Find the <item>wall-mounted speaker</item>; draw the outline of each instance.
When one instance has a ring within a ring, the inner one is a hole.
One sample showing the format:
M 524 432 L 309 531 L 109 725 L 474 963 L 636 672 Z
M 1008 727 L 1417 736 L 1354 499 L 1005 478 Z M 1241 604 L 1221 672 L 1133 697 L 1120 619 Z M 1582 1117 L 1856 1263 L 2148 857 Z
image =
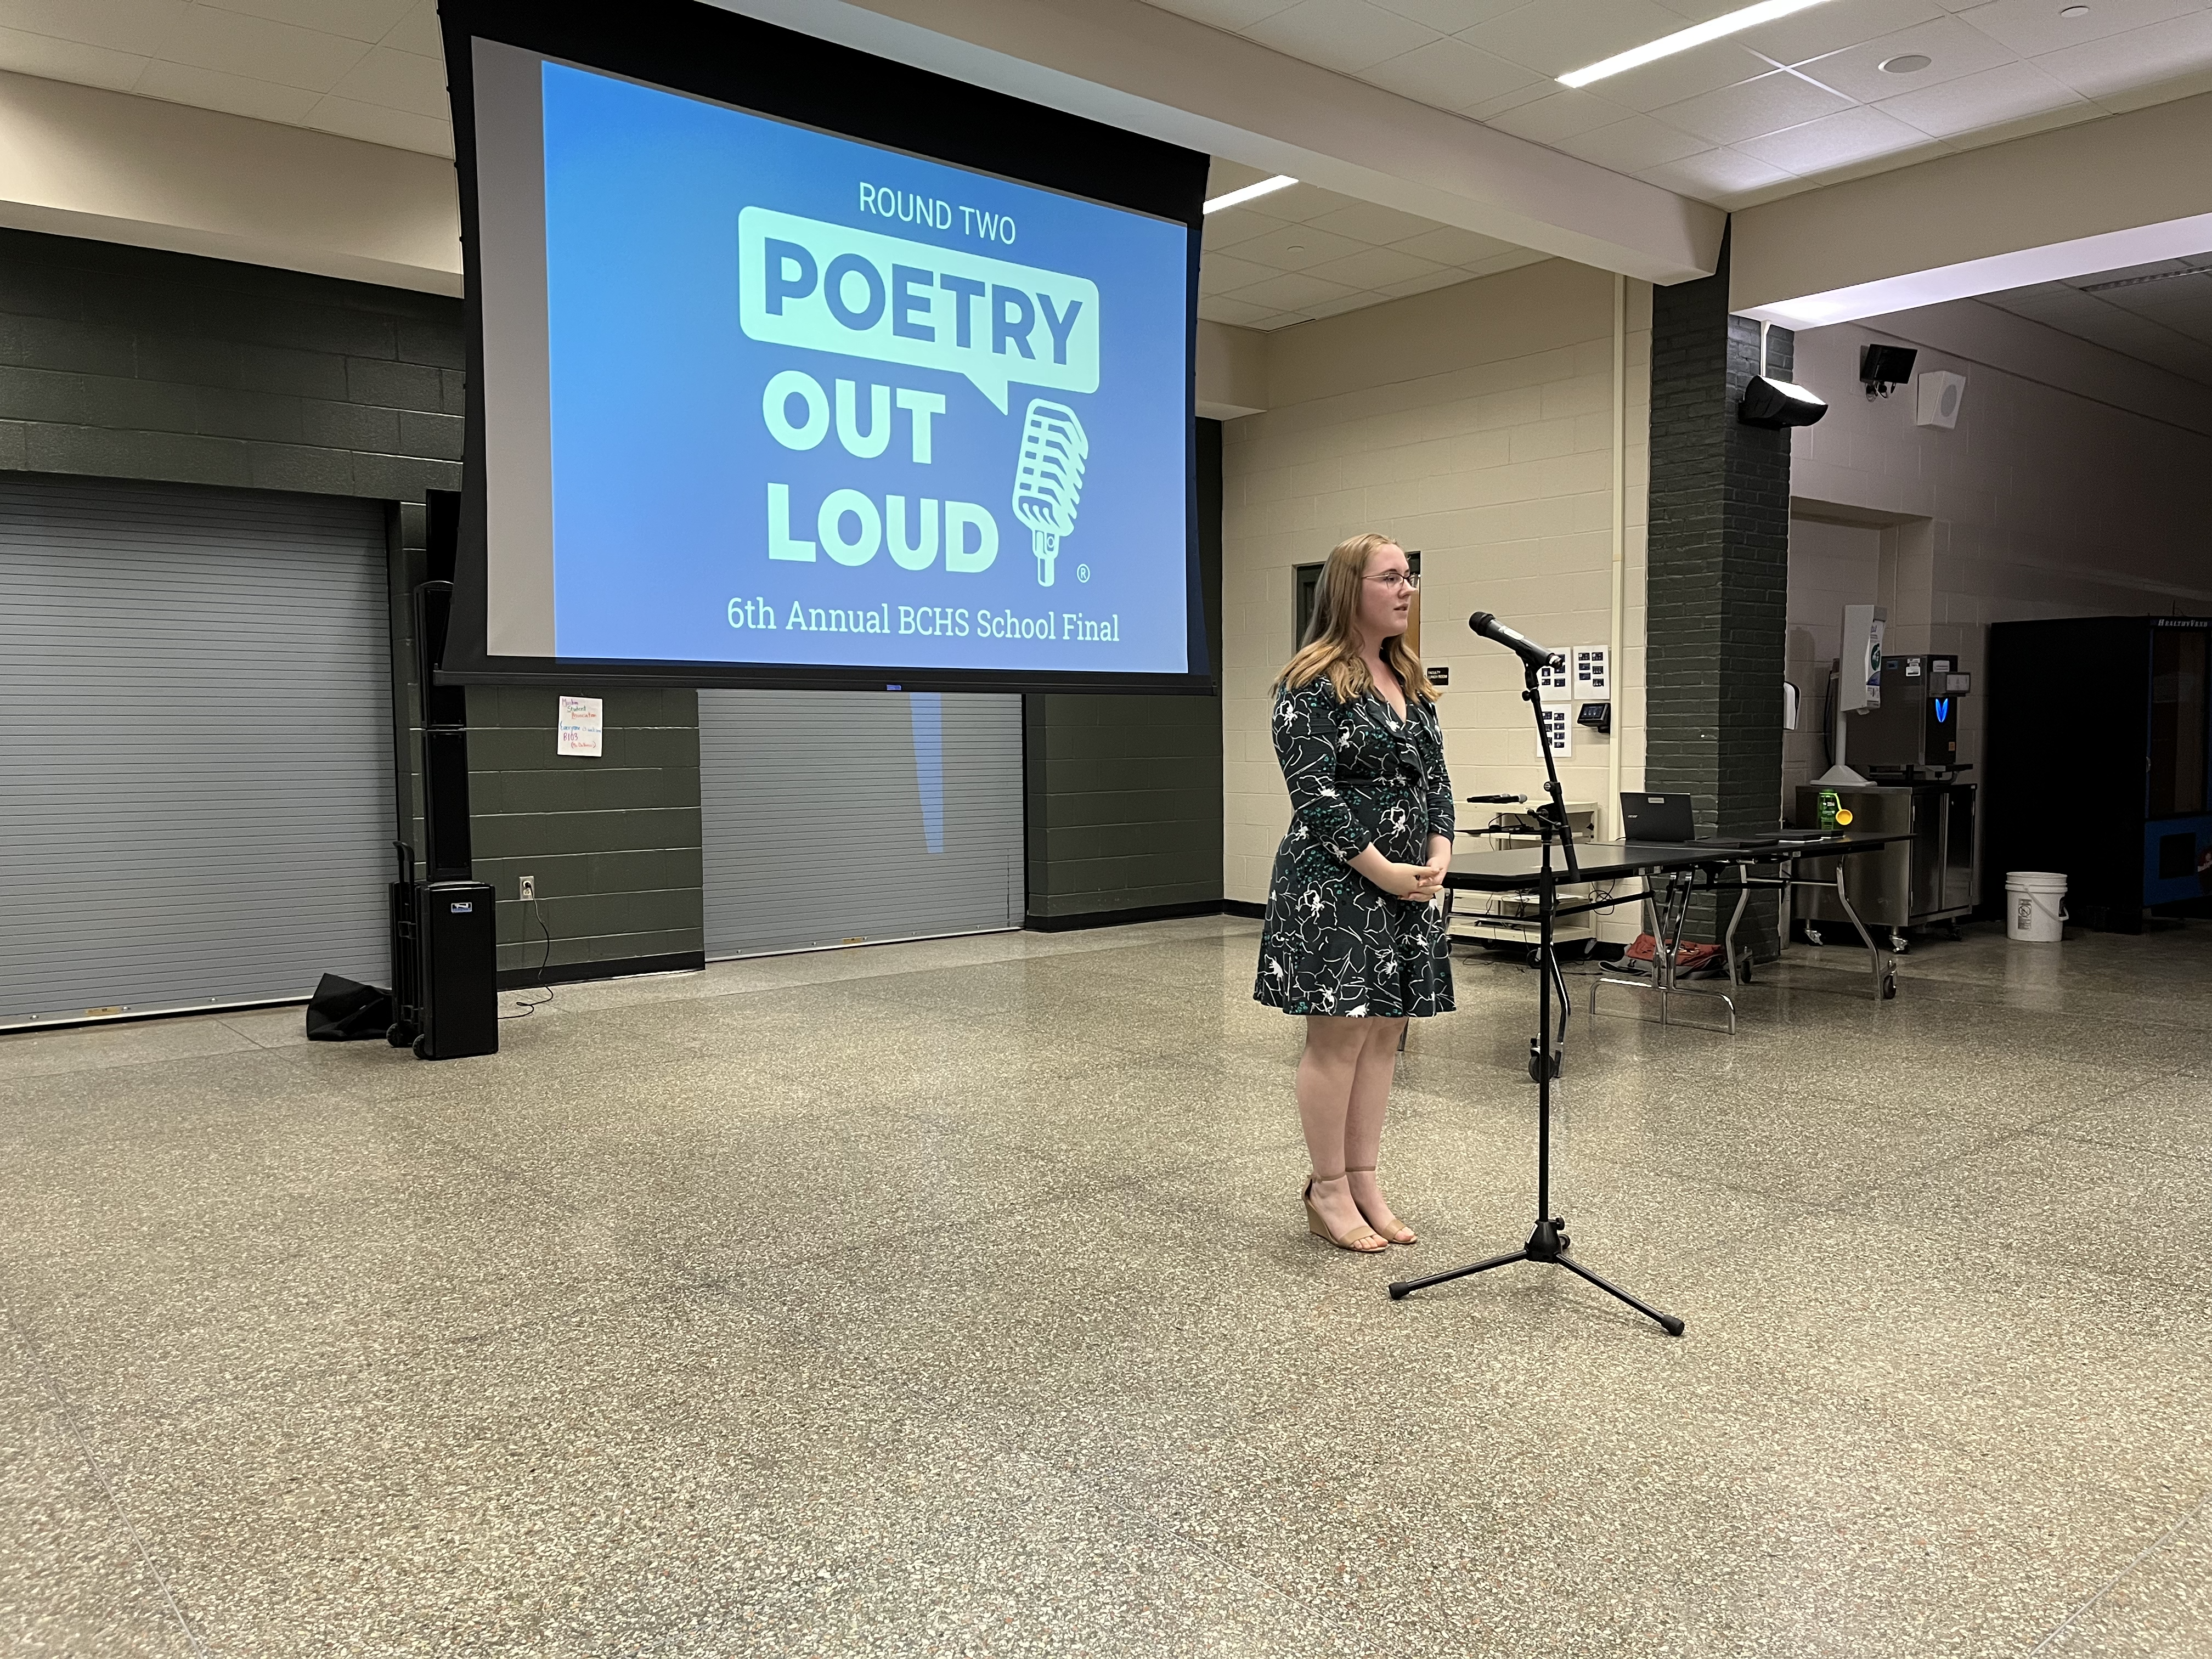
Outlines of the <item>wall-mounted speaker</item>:
M 1768 428 L 1808 426 L 1820 421 L 1828 411 L 1828 405 L 1816 395 L 1800 386 L 1761 376 L 1749 381 L 1739 407 L 1739 418 L 1743 423 Z
M 1966 377 L 1954 373 L 1931 370 L 1922 373 L 1917 382 L 1916 425 L 1937 427 L 1948 429 L 1955 428 L 1966 386 Z

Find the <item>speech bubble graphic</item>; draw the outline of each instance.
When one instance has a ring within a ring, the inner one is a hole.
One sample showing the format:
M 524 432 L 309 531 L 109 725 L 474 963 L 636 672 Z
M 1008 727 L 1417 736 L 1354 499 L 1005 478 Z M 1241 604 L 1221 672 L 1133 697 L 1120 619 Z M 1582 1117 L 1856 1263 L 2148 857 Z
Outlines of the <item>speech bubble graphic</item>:
M 1099 290 L 1088 279 L 757 207 L 745 207 L 739 215 L 740 326 L 751 340 L 961 374 L 1006 413 L 1010 383 L 1079 393 L 1095 392 L 1098 384 Z

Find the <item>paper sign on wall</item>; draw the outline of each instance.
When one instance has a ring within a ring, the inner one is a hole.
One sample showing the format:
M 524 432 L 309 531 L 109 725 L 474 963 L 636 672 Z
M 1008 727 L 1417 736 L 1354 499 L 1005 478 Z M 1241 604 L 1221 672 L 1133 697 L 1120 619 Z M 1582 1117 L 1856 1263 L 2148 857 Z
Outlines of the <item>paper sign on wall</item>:
M 1571 710 L 1565 708 L 1555 708 L 1547 707 L 1542 711 L 1542 718 L 1553 755 L 1557 757 L 1571 757 L 1573 724 Z M 1540 747 L 1539 758 L 1542 756 Z
M 603 754 L 603 699 L 563 696 L 560 697 L 556 735 L 556 753 L 562 756 L 599 757 Z
M 1571 671 L 1569 666 L 1547 664 L 1539 667 L 1537 673 L 1537 688 L 1541 692 L 1565 692 L 1570 689 Z
M 1603 700 L 1609 697 L 1611 693 L 1609 650 L 1608 647 L 1584 647 L 1575 648 L 1571 654 L 1574 671 L 1575 693 L 1577 697 Z

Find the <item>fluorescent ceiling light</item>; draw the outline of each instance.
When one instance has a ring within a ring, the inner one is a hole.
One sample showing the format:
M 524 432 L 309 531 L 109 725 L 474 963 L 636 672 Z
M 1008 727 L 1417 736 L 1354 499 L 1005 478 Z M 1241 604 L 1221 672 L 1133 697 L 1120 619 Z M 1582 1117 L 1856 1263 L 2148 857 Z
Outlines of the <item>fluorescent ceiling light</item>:
M 1559 82 L 1571 88 L 1577 88 L 1764 23 L 1824 3 L 1826 0 L 1763 0 L 1759 3 L 1679 31 L 1586 67 L 1557 76 Z
M 1277 175 L 1205 201 L 1202 212 L 1210 214 L 1256 199 L 1299 182 L 1289 175 Z

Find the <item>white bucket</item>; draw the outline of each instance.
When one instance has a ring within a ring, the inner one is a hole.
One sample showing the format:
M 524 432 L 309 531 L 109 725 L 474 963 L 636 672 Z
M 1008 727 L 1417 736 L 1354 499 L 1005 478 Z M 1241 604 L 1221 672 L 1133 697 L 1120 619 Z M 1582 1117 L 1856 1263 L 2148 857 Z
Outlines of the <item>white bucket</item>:
M 2030 942 L 2057 942 L 2063 939 L 2063 924 L 2069 919 L 2063 904 L 2069 879 L 2063 872 L 2010 872 L 2006 878 L 2008 932 L 2010 939 Z

